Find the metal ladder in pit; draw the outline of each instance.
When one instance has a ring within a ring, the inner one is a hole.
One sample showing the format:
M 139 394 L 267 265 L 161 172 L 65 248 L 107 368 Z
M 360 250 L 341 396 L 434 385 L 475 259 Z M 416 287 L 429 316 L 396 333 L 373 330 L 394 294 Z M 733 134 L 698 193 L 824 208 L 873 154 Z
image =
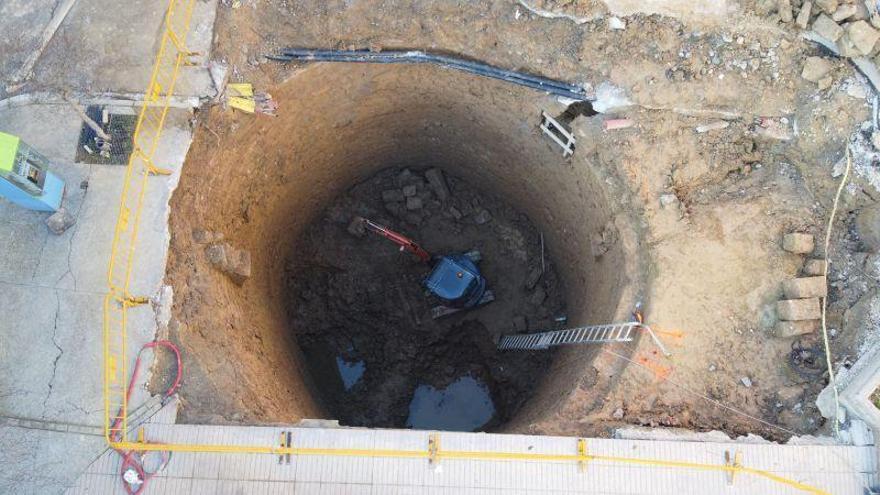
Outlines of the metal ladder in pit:
M 529 334 L 522 334 L 506 335 L 501 338 L 498 345 L 499 350 L 542 350 L 554 346 L 570 344 L 584 344 L 622 342 L 630 342 L 634 340 L 634 332 L 638 327 L 643 327 L 642 323 L 636 321 L 632 322 L 580 327 L 568 329 Z

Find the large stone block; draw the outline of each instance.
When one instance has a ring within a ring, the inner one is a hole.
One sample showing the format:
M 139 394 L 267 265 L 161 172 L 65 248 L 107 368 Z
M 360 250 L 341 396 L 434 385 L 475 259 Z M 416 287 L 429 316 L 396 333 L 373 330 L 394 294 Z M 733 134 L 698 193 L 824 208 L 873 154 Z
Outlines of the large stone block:
M 825 276 L 814 276 L 812 277 L 805 277 L 786 280 L 783 283 L 783 292 L 785 297 L 789 299 L 802 299 L 816 297 L 825 297 L 827 294 L 827 282 Z
M 788 321 L 812 320 L 821 318 L 821 310 L 818 297 L 808 299 L 796 299 L 777 301 L 777 312 L 780 320 Z

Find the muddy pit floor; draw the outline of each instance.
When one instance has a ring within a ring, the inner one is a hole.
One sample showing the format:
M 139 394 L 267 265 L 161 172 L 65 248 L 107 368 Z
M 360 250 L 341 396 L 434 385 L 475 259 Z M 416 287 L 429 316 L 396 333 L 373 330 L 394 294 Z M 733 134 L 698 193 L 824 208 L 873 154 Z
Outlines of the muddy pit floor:
M 552 360 L 553 352 L 498 352 L 495 343 L 500 334 L 555 327 L 555 316 L 565 315 L 564 304 L 553 264 L 542 253 L 541 236 L 526 216 L 491 195 L 483 194 L 456 177 L 445 178 L 450 194 L 443 202 L 419 169 L 387 169 L 348 190 L 309 227 L 297 250 L 300 256 L 288 264 L 291 328 L 300 329 L 295 335 L 326 408 L 346 426 L 406 427 L 416 387 L 426 385 L 442 391 L 460 378 L 470 376 L 487 387 L 496 412 L 481 430 L 505 423 L 529 397 Z M 410 254 L 399 252 L 395 244 L 377 235 L 347 228 L 356 216 L 362 216 L 407 235 L 435 256 L 478 250 L 483 258 L 479 265 L 497 299 L 489 304 L 434 320 L 429 311 L 441 302 L 427 293 L 422 284 L 431 267 Z M 364 373 L 345 384 L 337 370 L 337 360 L 358 365 Z

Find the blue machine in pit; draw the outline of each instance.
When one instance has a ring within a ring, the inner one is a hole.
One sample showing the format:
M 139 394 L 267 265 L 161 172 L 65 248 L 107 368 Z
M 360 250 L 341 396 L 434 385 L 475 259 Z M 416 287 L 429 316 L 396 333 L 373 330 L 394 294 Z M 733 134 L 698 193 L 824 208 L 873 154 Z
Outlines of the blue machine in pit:
M 481 259 L 479 251 L 472 251 L 462 254 L 453 254 L 433 258 L 433 268 L 423 285 L 434 295 L 443 301 L 442 305 L 432 308 L 432 318 L 438 318 L 488 303 L 494 300 L 494 294 L 488 289 L 486 280 L 481 274 L 477 264 Z M 432 262 L 432 256 L 410 239 L 400 234 L 367 219 L 361 218 L 365 230 L 376 233 L 394 242 L 400 246 L 401 251 L 407 251 L 419 257 L 421 261 L 428 263 Z

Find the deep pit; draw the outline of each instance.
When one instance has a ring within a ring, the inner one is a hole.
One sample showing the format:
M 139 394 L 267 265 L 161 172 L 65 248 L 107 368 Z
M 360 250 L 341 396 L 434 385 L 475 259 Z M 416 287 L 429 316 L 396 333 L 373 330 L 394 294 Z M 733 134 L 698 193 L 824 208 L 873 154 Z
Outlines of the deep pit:
M 175 293 L 171 337 L 181 344 L 189 367 L 182 389 L 184 422 L 291 422 L 305 417 L 339 419 L 346 425 L 527 431 L 530 424 L 553 415 L 578 393 L 587 390 L 599 401 L 604 392 L 591 365 L 595 348 L 575 347 L 537 353 L 495 352 L 493 338 L 514 331 L 514 317 L 526 315 L 530 332 L 558 324 L 557 317 L 566 316 L 568 326 L 627 319 L 639 292 L 638 238 L 629 197 L 589 140 L 600 129 L 584 115 L 576 116 L 573 125 L 579 133 L 578 153 L 570 159 L 537 129 L 542 110 L 558 115 L 567 108 L 548 96 L 508 84 L 430 67 L 319 64 L 297 69 L 287 81 L 269 90 L 281 106 L 276 119 L 223 115 L 217 107 L 203 116 L 172 202 L 172 236 L 167 278 Z M 345 230 L 352 213 L 377 215 L 436 251 L 484 249 L 486 277 L 500 298 L 487 306 L 445 319 L 429 339 L 438 351 L 434 357 L 417 335 L 433 325 L 416 314 L 427 306 L 414 263 L 381 238 L 356 238 Z M 474 210 L 460 220 L 450 219 L 449 204 L 424 197 L 437 210 L 421 226 L 383 210 L 382 190 L 403 186 L 398 179 L 405 170 L 420 176 L 430 169 L 439 169 Z M 479 408 L 481 386 L 495 411 L 451 426 L 410 414 L 418 405 L 461 402 Z M 239 283 L 212 266 L 205 251 L 222 242 L 250 253 L 253 274 Z M 545 274 L 538 283 L 546 301 L 528 306 L 534 290 L 522 286 L 530 271 L 540 265 L 543 236 Z M 374 341 L 364 332 L 381 327 L 384 319 L 414 345 L 397 345 L 388 335 Z M 328 274 L 348 272 L 337 287 L 361 287 L 347 294 L 327 289 Z M 365 188 L 376 203 L 357 206 L 350 199 Z M 369 401 L 383 395 L 382 388 L 397 387 L 393 401 Z M 473 218 L 485 206 L 493 220 L 479 225 Z M 405 273 L 406 280 L 388 280 L 392 273 Z M 359 400 L 346 403 L 346 393 L 358 394 Z M 369 360 L 358 354 L 372 344 Z M 314 291 L 316 279 L 325 289 Z

